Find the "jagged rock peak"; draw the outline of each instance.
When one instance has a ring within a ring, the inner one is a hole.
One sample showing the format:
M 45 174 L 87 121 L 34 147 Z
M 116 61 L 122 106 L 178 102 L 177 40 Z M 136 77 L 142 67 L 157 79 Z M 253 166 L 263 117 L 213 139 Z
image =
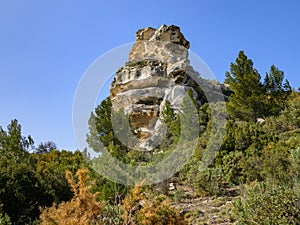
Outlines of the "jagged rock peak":
M 114 80 L 111 84 L 110 89 L 110 97 L 114 111 L 122 110 L 129 118 L 134 133 L 138 138 L 138 143 L 133 147 L 136 149 L 151 150 L 159 145 L 162 138 L 165 137 L 165 130 L 163 125 L 163 111 L 168 101 L 175 111 L 180 110 L 181 104 L 183 99 L 186 95 L 188 90 L 193 90 L 195 100 L 200 100 L 203 96 L 202 90 L 194 79 L 200 75 L 190 66 L 188 56 L 188 50 L 190 43 L 186 40 L 181 32 L 179 27 L 172 25 L 170 26 L 162 25 L 158 30 L 150 27 L 142 29 L 136 32 L 136 40 L 129 54 L 129 61 L 121 68 L 116 73 Z
M 150 27 L 141 29 L 136 32 L 136 41 L 148 41 L 146 40 L 153 41 L 166 41 L 178 44 L 183 46 L 188 49 L 190 45 L 189 41 L 186 40 L 184 36 L 180 31 L 180 27 L 173 25 L 168 26 L 164 24 L 158 29 L 157 29 Z
M 169 26 L 163 25 L 159 29 L 155 29 L 150 27 L 142 29 L 136 32 L 136 41 L 133 46 L 129 54 L 129 61 L 133 62 L 151 59 L 152 60 L 156 60 L 168 63 L 173 64 L 179 61 L 186 60 L 188 57 L 188 49 L 190 44 L 185 38 L 181 32 L 179 27 L 173 25 Z

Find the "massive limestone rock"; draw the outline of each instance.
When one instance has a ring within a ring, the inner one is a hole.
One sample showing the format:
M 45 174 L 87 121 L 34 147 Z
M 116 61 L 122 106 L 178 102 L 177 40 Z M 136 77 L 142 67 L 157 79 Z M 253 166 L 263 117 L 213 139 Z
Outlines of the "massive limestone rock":
M 129 54 L 129 61 L 121 68 L 117 72 L 110 88 L 110 97 L 113 109 L 117 111 L 123 110 L 125 114 L 129 116 L 131 126 L 138 138 L 138 144 L 133 148 L 140 149 L 150 150 L 159 145 L 161 137 L 164 137 L 165 127 L 162 122 L 162 112 L 167 101 L 170 102 L 174 110 L 179 110 L 182 100 L 186 96 L 188 88 L 193 91 L 195 100 L 200 104 L 205 101 L 207 96 L 204 95 L 203 88 L 208 83 L 199 86 L 199 82 L 205 82 L 199 78 L 200 76 L 190 65 L 188 57 L 188 51 L 190 44 L 185 38 L 181 32 L 179 27 L 173 25 L 169 26 L 163 25 L 158 29 L 150 28 L 141 29 L 136 32 L 136 41 Z

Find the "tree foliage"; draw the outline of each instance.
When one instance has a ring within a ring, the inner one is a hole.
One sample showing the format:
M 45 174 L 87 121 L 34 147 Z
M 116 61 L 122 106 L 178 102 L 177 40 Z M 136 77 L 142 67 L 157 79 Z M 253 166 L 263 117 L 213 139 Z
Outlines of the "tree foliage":
M 54 202 L 60 203 L 62 201 L 66 201 L 72 198 L 73 194 L 69 187 L 64 174 L 67 169 L 75 171 L 84 164 L 82 154 L 79 152 L 72 153 L 72 152 L 54 150 L 41 154 L 29 153 L 29 150 L 34 149 L 33 145 L 33 141 L 31 137 L 22 137 L 21 128 L 17 120 L 13 120 L 6 130 L 0 128 L 0 181 L 0 202 L 3 204 L 2 209 L 5 214 L 9 216 L 12 224 L 22 224 L 31 223 L 37 219 L 40 213 L 39 207 L 49 206 Z
M 102 152 L 104 147 L 109 150 L 112 155 L 119 160 L 125 162 L 127 161 L 126 156 L 127 150 L 127 146 L 123 145 L 116 133 L 127 134 L 129 133 L 129 130 L 122 130 L 129 128 L 124 121 L 128 122 L 128 118 L 121 112 L 116 112 L 112 110 L 112 105 L 109 97 L 104 100 L 96 107 L 95 112 L 92 112 L 88 122 L 89 124 L 89 132 L 87 135 L 87 142 L 92 149 L 96 152 Z M 115 131 L 112 124 L 112 115 L 114 119 L 116 119 L 115 123 L 119 125 Z M 124 141 L 131 142 L 131 138 L 123 137 Z M 113 148 L 110 146 L 114 146 Z
M 237 199 L 233 205 L 233 217 L 237 220 L 237 224 L 247 224 L 251 225 L 262 224 L 270 224 L 279 225 L 284 224 L 289 225 L 300 224 L 299 203 L 298 196 L 294 191 L 289 188 L 280 186 L 273 186 L 267 183 L 257 183 L 253 185 L 246 188 L 245 195 L 246 197 Z
M 291 93 L 292 92 L 292 88 L 290 85 L 288 80 L 284 80 L 284 72 L 280 70 L 276 67 L 273 64 L 270 69 L 270 72 L 266 74 L 266 76 L 264 80 L 264 85 L 266 93 L 264 94 L 267 96 L 266 101 L 265 115 L 269 116 L 272 115 L 278 115 L 281 111 L 285 109 L 288 97 Z
M 229 97 L 229 101 L 227 105 L 228 111 L 231 116 L 238 119 L 249 121 L 251 120 L 254 121 L 258 118 L 263 116 L 263 107 L 262 109 L 264 99 L 263 94 L 264 87 L 260 81 L 261 77 L 257 70 L 254 68 L 252 60 L 247 57 L 243 51 L 240 51 L 236 60 L 235 63 L 231 63 L 230 68 L 230 72 L 226 72 L 226 76 L 225 83 L 229 84 L 233 92 L 233 94 Z
M 54 142 L 50 141 L 46 141 L 48 142 L 40 143 L 38 146 L 35 151 L 38 154 L 48 153 L 53 150 L 57 149 L 57 145 Z
M 21 126 L 15 118 L 7 127 L 7 131 L 3 130 L 2 126 L 1 128 L 0 126 L 0 150 L 1 154 L 4 154 L 8 156 L 14 157 L 17 159 L 16 160 L 21 158 L 24 156 L 28 155 L 27 149 L 28 150 L 33 146 L 34 142 L 31 136 L 26 137 L 22 136 L 21 130 Z
M 58 224 L 71 225 L 75 224 L 82 225 L 101 224 L 99 217 L 101 214 L 103 207 L 101 203 L 96 200 L 96 194 L 92 194 L 87 184 L 87 178 L 88 170 L 82 169 L 76 172 L 78 179 L 77 183 L 75 179 L 70 171 L 67 171 L 66 176 L 74 194 L 74 196 L 71 200 L 67 202 L 63 202 L 58 205 L 54 205 L 49 208 L 45 208 L 40 216 L 41 220 L 41 225 L 47 225 Z
M 243 51 L 240 51 L 236 60 L 235 63 L 231 63 L 229 72 L 226 72 L 226 76 L 225 83 L 229 84 L 233 92 L 229 99 L 227 106 L 229 114 L 233 118 L 248 121 L 256 121 L 257 118 L 262 118 L 267 116 L 278 115 L 285 107 L 288 96 L 292 93 L 292 89 L 287 79 L 284 82 L 284 72 L 272 65 L 269 73 L 266 74 L 263 84 L 261 81 L 261 76 L 258 71 L 254 68 L 252 60 L 247 57 Z

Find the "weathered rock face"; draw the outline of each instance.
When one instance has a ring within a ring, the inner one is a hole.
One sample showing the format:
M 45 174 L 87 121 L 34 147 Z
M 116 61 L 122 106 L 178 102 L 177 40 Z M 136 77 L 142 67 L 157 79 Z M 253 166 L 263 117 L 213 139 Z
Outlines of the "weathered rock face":
M 129 61 L 121 68 L 117 72 L 110 88 L 110 96 L 114 110 L 124 110 L 125 114 L 129 116 L 131 125 L 137 135 L 138 133 L 139 142 L 136 148 L 150 150 L 158 145 L 165 130 L 161 121 L 164 108 L 167 101 L 170 102 L 174 110 L 178 110 L 181 104 L 182 100 L 186 95 L 188 89 L 192 89 L 195 98 L 201 104 L 200 100 L 203 99 L 203 92 L 193 77 L 200 77 L 189 64 L 188 55 L 188 50 L 190 43 L 186 40 L 181 32 L 179 27 L 172 25 L 170 26 L 162 25 L 159 29 L 149 28 L 142 29 L 136 32 L 136 41 L 131 50 L 129 57 Z

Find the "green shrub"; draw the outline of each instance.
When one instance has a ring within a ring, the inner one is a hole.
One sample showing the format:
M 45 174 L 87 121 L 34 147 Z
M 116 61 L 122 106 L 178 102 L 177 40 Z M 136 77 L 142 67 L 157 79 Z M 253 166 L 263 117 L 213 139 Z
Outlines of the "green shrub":
M 10 219 L 8 215 L 6 214 L 0 213 L 0 225 L 11 225 L 12 224 Z
M 288 157 L 290 153 L 289 152 L 289 148 L 279 143 L 269 143 L 269 145 L 264 148 L 263 151 L 263 155 L 262 170 L 260 171 L 261 177 L 264 177 L 264 179 L 273 183 L 282 184 L 284 184 L 290 180 L 289 176 L 287 172 L 289 170 L 290 164 Z
M 233 202 L 233 207 L 232 214 L 233 218 L 237 221 L 237 224 L 247 224 L 252 225 L 256 224 L 279 225 L 300 224 L 300 219 L 299 206 L 300 202 L 299 197 L 293 190 L 288 187 L 278 186 L 273 186 L 264 182 L 262 183 L 255 183 L 254 185 L 247 187 L 243 197 L 241 197 Z
M 206 169 L 199 169 L 193 181 L 193 184 L 195 189 L 198 194 L 203 195 L 221 195 L 224 193 L 223 180 L 223 176 L 222 169 L 220 168 L 208 168 Z
M 225 181 L 231 184 L 238 184 L 244 181 L 244 179 L 242 176 L 241 171 L 242 173 L 242 168 L 240 162 L 243 156 L 243 153 L 239 151 L 233 151 L 223 157 L 222 162 L 223 163 L 222 166 Z
M 291 165 L 290 166 L 290 174 L 289 174 L 295 191 L 297 192 L 298 196 L 300 196 L 300 146 L 299 148 L 292 150 L 290 154 L 289 159 Z
M 256 180 L 259 181 L 263 181 L 264 179 L 261 175 L 263 159 L 261 155 L 261 151 L 256 148 L 254 144 L 253 144 L 246 150 L 245 155 L 241 160 L 240 162 L 242 170 L 242 175 L 247 183 L 249 183 Z

